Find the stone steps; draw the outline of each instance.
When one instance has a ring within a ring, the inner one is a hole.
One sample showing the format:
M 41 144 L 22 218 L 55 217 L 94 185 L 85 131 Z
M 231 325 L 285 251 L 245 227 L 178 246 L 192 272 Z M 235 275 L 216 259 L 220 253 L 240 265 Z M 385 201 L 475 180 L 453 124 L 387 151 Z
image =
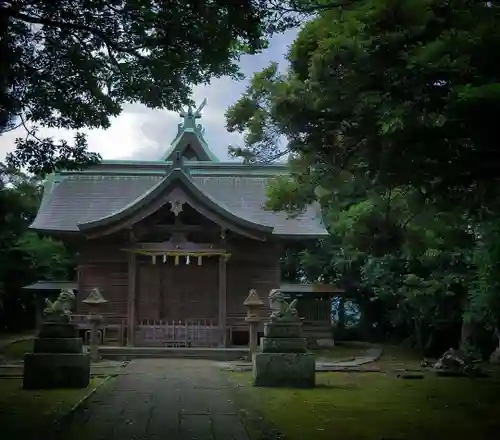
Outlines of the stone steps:
M 178 358 L 201 359 L 223 361 L 230 361 L 238 360 L 247 356 L 249 352 L 248 348 L 208 348 L 190 347 L 186 348 L 182 347 L 138 347 L 102 346 L 98 348 L 100 356 L 105 359 L 120 360 L 125 360 L 151 358 Z

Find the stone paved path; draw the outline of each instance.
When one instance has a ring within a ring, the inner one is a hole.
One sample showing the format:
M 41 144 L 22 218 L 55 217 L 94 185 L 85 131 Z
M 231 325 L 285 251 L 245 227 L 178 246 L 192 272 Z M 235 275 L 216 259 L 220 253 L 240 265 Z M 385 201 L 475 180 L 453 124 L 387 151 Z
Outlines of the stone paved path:
M 87 401 L 84 408 L 75 413 L 68 425 L 62 431 L 59 437 L 63 440 L 161 440 L 248 440 L 248 436 L 238 415 L 238 411 L 232 399 L 231 385 L 227 381 L 226 377 L 215 362 L 199 360 L 164 359 L 133 360 L 125 369 L 124 373 L 102 388 Z

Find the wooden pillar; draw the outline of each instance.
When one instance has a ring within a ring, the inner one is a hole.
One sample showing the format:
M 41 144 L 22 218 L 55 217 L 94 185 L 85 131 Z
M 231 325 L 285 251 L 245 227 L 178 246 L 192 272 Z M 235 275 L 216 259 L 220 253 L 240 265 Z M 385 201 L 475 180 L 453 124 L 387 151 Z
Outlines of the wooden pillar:
M 223 347 L 227 346 L 226 316 L 227 291 L 227 256 L 221 255 L 219 259 L 219 325 L 219 329 L 221 332 L 221 343 Z
M 136 308 L 136 254 L 130 251 L 128 259 L 128 293 L 127 316 L 127 346 L 135 346 Z

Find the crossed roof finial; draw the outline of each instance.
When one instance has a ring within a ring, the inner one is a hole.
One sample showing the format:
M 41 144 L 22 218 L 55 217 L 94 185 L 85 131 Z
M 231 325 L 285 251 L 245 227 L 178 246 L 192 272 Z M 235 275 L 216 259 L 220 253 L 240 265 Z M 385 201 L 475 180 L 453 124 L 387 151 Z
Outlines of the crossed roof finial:
M 188 122 L 189 121 L 194 122 L 195 119 L 197 119 L 201 118 L 201 112 L 205 106 L 207 102 L 207 99 L 205 98 L 197 109 L 193 113 L 193 108 L 192 106 L 188 106 L 187 110 L 183 109 L 181 111 L 179 115 L 184 118 L 184 123 L 185 127 Z

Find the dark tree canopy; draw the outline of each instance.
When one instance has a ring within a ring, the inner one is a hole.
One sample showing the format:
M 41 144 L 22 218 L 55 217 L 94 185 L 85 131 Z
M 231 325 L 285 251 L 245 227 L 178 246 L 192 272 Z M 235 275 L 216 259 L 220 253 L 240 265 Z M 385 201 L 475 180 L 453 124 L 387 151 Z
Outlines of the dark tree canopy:
M 227 0 L 173 1 L 155 0 L 15 0 L 0 3 L 0 134 L 23 124 L 28 132 L 27 139 L 18 139 L 16 154 L 8 157 L 13 166 L 26 165 L 30 171 L 44 174 L 52 169 L 98 161 L 99 157 L 86 151 L 85 138 L 80 134 L 75 140 L 75 146 L 37 138 L 36 126 L 79 130 L 86 128 L 108 128 L 111 118 L 120 114 L 124 102 L 139 102 L 151 108 L 177 109 L 188 102 L 193 85 L 207 83 L 211 78 L 226 75 L 239 77 L 237 59 L 241 53 L 255 53 L 266 47 L 266 37 L 297 22 L 298 15 L 290 16 L 291 11 L 307 8 L 310 2 L 266 0 L 231 1 Z
M 387 189 L 407 184 L 419 189 L 425 197 L 451 202 L 448 206 L 458 206 L 478 211 L 484 208 L 499 210 L 497 193 L 500 164 L 497 153 L 500 128 L 497 119 L 500 109 L 500 66 L 492 55 L 500 50 L 500 7 L 495 2 L 424 0 L 368 0 L 347 2 L 346 6 L 325 11 L 304 26 L 289 52 L 289 71 L 281 76 L 274 65 L 257 75 L 246 93 L 228 112 L 228 128 L 246 133 L 246 146 L 234 152 L 257 161 L 278 156 L 276 140 L 283 136 L 287 137 L 289 150 L 304 157 L 322 173 L 316 173 L 323 185 L 328 186 L 328 179 L 341 170 L 368 177 L 376 184 Z
M 377 329 L 406 336 L 425 353 L 432 346 L 441 353 L 453 343 L 465 348 L 482 346 L 485 354 L 492 351 L 492 340 L 500 354 L 500 328 L 498 266 L 500 259 L 499 199 L 498 194 L 500 164 L 497 151 L 500 126 L 496 120 L 500 109 L 500 68 L 493 55 L 500 50 L 500 8 L 497 3 L 466 0 L 346 0 L 341 8 L 328 5 L 302 27 L 288 54 L 288 69 L 282 74 L 275 62 L 254 76 L 245 93 L 226 112 L 228 130 L 244 133 L 244 145 L 230 148 L 230 153 L 249 162 L 269 162 L 289 154 L 290 175 L 270 181 L 268 209 L 298 212 L 311 200 L 321 202 L 324 221 L 331 235 L 314 248 L 301 252 L 290 249 L 283 259 L 284 274 L 298 273 L 311 281 L 324 280 L 334 282 L 356 295 L 366 313 L 377 309 Z

